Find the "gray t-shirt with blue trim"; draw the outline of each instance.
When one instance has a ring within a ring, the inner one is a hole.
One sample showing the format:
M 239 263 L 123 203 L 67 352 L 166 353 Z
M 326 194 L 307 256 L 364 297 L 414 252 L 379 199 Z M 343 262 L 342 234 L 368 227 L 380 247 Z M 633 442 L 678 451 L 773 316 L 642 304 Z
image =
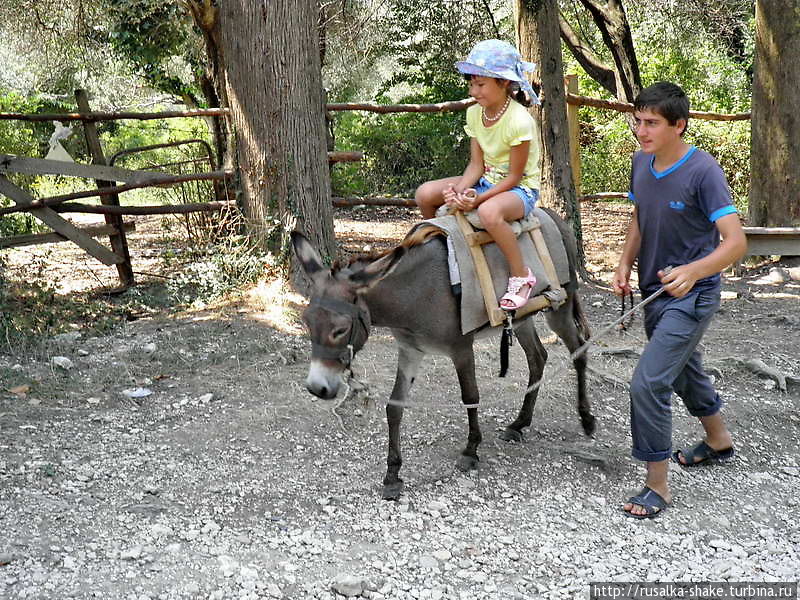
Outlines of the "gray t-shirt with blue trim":
M 659 289 L 661 284 L 656 272 L 669 265 L 678 266 L 692 262 L 708 255 L 719 245 L 720 237 L 715 222 L 722 216 L 736 212 L 725 176 L 717 161 L 709 154 L 692 146 L 680 161 L 660 173 L 653 166 L 654 156 L 638 150 L 633 157 L 629 197 L 638 207 L 638 222 L 641 234 L 641 246 L 638 258 L 639 287 L 645 296 Z M 719 285 L 720 275 L 716 274 L 697 281 L 695 288 L 710 288 Z

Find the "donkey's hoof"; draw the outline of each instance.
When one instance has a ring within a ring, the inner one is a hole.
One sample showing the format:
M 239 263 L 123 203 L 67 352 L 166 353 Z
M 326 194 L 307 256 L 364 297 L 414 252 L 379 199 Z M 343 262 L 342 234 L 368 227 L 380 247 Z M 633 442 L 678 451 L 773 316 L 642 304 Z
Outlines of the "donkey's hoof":
M 509 442 L 521 442 L 524 440 L 524 436 L 522 432 L 511 428 L 512 427 L 506 427 L 499 435 L 500 439 Z
M 398 500 L 402 493 L 404 488 L 404 482 L 401 480 L 390 484 L 384 484 L 382 494 L 382 498 L 386 500 Z
M 597 419 L 591 414 L 581 418 L 582 426 L 586 436 L 593 437 L 596 431 L 597 423 Z
M 477 469 L 479 460 L 477 456 L 473 456 L 461 455 L 456 462 L 456 466 L 459 471 L 466 472 Z

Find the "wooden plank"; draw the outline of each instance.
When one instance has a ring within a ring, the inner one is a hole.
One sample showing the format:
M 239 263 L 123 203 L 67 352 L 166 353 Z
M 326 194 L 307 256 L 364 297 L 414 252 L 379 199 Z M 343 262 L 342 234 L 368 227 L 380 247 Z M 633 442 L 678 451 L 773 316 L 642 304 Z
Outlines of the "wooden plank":
M 64 235 L 102 263 L 110 266 L 120 264 L 125 259 L 109 250 L 81 231 L 75 226 L 67 221 L 50 208 L 39 208 L 30 210 L 30 213 L 48 225 L 55 231 Z M 18 204 L 25 205 L 30 205 L 34 200 L 32 196 L 8 180 L 4 175 L 0 174 L 0 193 L 4 194 Z
M 766 235 L 777 236 L 800 237 L 800 227 L 752 227 L 748 226 L 743 228 L 746 235 Z
M 800 256 L 800 227 L 743 227 L 748 243 L 747 255 L 754 256 L 768 256 L 772 255 L 791 256 Z
M 162 177 L 157 173 L 149 171 L 139 171 L 101 165 L 87 165 L 76 163 L 0 154 L 0 174 L 15 173 L 34 175 L 45 174 L 60 175 L 129 183 L 138 183 L 149 180 L 158 179 Z
M 391 197 L 387 198 L 372 198 L 350 197 L 333 197 L 332 202 L 334 207 L 350 207 L 363 205 L 374 206 L 391 206 L 412 207 L 416 208 L 417 205 L 414 199 L 408 198 Z
M 4 238 L 0 238 L 0 249 L 33 245 L 71 241 L 60 233 L 51 232 L 16 236 Z M 81 231 L 92 237 L 98 237 L 111 234 L 115 231 L 113 227 L 106 225 L 97 225 L 80 228 Z M 131 231 L 135 231 L 135 223 L 131 222 L 125 222 L 124 227 L 127 232 Z
M 147 187 L 161 186 L 166 187 L 189 181 L 214 180 L 227 178 L 231 171 L 216 171 L 207 173 L 179 175 L 166 178 L 151 179 L 141 183 L 127 184 L 61 195 L 35 200 L 33 206 L 38 207 L 48 206 L 53 207 L 70 200 L 98 196 L 118 194 L 125 191 Z M 4 207 L 0 208 L 0 215 L 28 211 L 26 207 Z
M 116 265 L 123 289 L 132 286 L 135 282 L 131 261 L 121 215 L 107 214 L 103 216 L 107 224 L 112 226 L 117 230 L 110 235 L 110 243 L 115 254 L 124 259 Z M 94 121 L 84 121 L 83 127 L 87 145 L 93 156 L 93 164 L 105 166 L 106 162 L 97 129 Z M 79 89 L 74 91 L 79 110 L 84 113 L 91 112 L 88 100 L 88 95 L 85 90 Z M 117 207 L 119 206 L 119 197 L 116 193 L 108 195 L 101 195 L 101 204 Z M 103 179 L 96 179 L 97 188 L 114 188 L 114 182 Z
M 363 151 L 328 151 L 327 154 L 329 163 L 344 162 L 357 162 L 363 160 Z
M 49 121 L 59 121 L 63 122 L 76 121 L 101 121 L 129 119 L 134 120 L 146 120 L 191 117 L 218 117 L 230 115 L 230 111 L 226 108 L 205 108 L 180 111 L 144 112 L 124 112 L 108 113 L 104 112 L 58 113 L 29 114 L 23 113 L 0 113 L 0 120 L 16 120 L 36 122 Z
M 529 232 L 538 254 L 549 282 L 551 289 L 555 290 L 561 288 L 558 275 L 540 228 L 536 228 Z
M 78 203 L 67 203 L 55 205 L 52 209 L 59 213 L 88 213 L 108 215 L 144 215 L 167 214 L 183 214 L 197 212 L 211 212 L 236 208 L 236 201 L 225 201 L 221 202 L 213 202 L 186 204 L 166 205 L 118 206 L 91 205 Z
M 515 318 L 520 318 L 530 313 L 538 311 L 550 307 L 550 300 L 545 296 L 540 294 L 535 296 L 531 296 L 526 304 L 515 312 Z
M 567 103 L 566 109 L 569 138 L 570 164 L 577 197 L 581 197 L 581 171 L 579 108 L 577 105 Z M 578 79 L 576 74 L 569 74 L 565 77 L 566 89 L 566 94 L 577 94 L 578 90 Z
M 495 296 L 494 286 L 491 275 L 485 256 L 481 247 L 477 246 L 469 245 L 469 250 L 472 255 L 476 273 L 481 288 L 486 310 L 489 317 L 490 326 L 498 326 L 503 322 L 505 315 L 503 309 L 500 308 L 497 298 Z M 469 223 L 461 211 L 456 211 L 455 216 L 458 225 L 465 237 L 474 232 L 473 227 Z

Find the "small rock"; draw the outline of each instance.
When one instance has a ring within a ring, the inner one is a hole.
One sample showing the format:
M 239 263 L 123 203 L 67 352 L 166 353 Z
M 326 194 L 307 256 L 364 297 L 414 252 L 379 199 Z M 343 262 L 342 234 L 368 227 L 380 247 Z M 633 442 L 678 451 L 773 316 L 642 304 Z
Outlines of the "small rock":
M 75 343 L 81 336 L 81 332 L 77 331 L 69 332 L 56 335 L 51 339 L 58 344 L 65 345 L 70 345 Z
M 198 403 L 199 401 L 202 405 L 203 404 L 210 402 L 213 398 L 213 393 L 208 393 L 201 395 L 198 399 Z
M 56 367 L 58 367 L 64 370 L 69 370 L 73 368 L 73 362 L 69 358 L 62 356 L 56 356 L 51 359 L 51 364 Z
M 420 568 L 429 569 L 433 569 L 438 568 L 439 564 L 437 559 L 432 556 L 428 555 L 422 555 L 419 559 L 419 564 Z
M 444 549 L 443 550 L 439 550 L 432 553 L 432 556 L 436 559 L 440 561 L 447 561 L 452 558 L 452 554 L 448 550 Z
M 731 551 L 731 545 L 723 540 L 721 539 L 713 539 L 709 541 L 709 545 L 713 548 L 719 551 L 720 550 Z
M 122 551 L 120 554 L 120 559 L 125 560 L 136 560 L 141 556 L 142 552 L 142 546 L 134 546 Z
M 186 585 L 185 590 L 188 595 L 194 596 L 200 593 L 200 586 L 195 582 L 191 582 Z
M 156 350 L 156 344 L 154 343 L 145 343 L 141 348 L 142 352 L 146 354 L 151 354 L 155 352 Z
M 218 524 L 213 521 L 209 521 L 203 526 L 201 530 L 203 534 L 214 535 L 219 532 L 221 528 Z
M 356 576 L 348 574 L 338 574 L 334 580 L 331 587 L 332 590 L 337 593 L 347 597 L 353 597 L 361 595 L 364 589 L 364 583 L 362 579 Z
M 122 391 L 123 395 L 127 396 L 129 398 L 141 398 L 146 397 L 154 393 L 148 388 L 139 387 L 137 388 L 127 389 Z
M 155 524 L 151 529 L 151 533 L 154 537 L 158 538 L 171 536 L 173 534 L 173 530 L 169 526 L 162 524 Z

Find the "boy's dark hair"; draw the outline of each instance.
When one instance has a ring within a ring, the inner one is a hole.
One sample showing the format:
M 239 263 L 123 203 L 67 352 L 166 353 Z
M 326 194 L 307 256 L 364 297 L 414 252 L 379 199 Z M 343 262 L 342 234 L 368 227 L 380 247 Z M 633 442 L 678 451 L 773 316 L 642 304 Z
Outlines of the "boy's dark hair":
M 666 82 L 657 82 L 642 90 L 634 100 L 634 110 L 651 110 L 663 116 L 672 126 L 680 119 L 684 119 L 688 127 L 689 111 L 689 101 L 683 89 L 674 83 Z M 686 131 L 687 127 L 681 132 L 682 136 Z

